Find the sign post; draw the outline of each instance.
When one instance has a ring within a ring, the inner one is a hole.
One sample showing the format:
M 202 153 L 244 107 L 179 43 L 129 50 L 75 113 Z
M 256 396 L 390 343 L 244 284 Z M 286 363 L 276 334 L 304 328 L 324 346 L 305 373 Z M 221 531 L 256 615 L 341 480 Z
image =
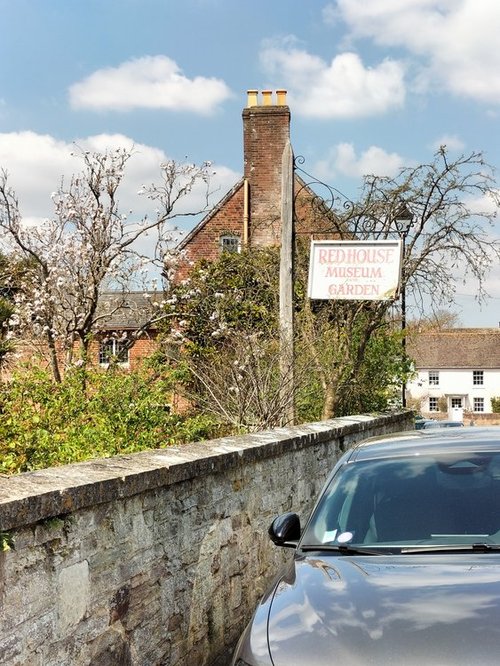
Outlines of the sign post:
M 282 157 L 282 195 L 281 220 L 280 284 L 280 292 L 279 296 L 280 310 L 280 370 L 281 378 L 280 393 L 281 403 L 283 407 L 283 420 L 282 425 L 293 425 L 295 417 L 294 410 L 294 332 L 293 309 L 293 200 L 293 153 L 291 145 L 287 140 Z

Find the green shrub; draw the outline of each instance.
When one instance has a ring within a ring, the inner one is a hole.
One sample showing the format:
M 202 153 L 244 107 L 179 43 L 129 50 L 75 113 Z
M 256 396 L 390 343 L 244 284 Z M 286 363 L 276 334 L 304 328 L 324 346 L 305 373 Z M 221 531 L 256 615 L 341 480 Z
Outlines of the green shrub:
M 47 372 L 33 368 L 19 373 L 9 382 L 0 386 L 0 472 L 9 474 L 86 460 L 124 454 L 212 437 L 218 434 L 218 424 L 208 417 L 172 414 L 170 410 L 171 378 L 146 370 L 128 373 L 115 369 L 108 371 L 73 369 L 60 384 L 55 384 Z

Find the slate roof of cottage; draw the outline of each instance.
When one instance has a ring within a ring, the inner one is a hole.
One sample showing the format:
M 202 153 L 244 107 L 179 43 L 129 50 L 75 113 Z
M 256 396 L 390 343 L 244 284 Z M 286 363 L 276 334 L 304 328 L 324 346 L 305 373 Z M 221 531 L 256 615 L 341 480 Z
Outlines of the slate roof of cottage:
M 431 332 L 415 333 L 407 341 L 407 351 L 410 357 L 414 359 L 417 369 L 500 369 L 500 329 L 490 328 L 457 328 Z
M 155 303 L 159 303 L 164 299 L 164 295 L 162 291 L 136 291 L 128 292 L 113 291 L 102 293 L 99 298 L 98 309 L 98 316 L 102 318 L 98 322 L 99 329 L 112 331 L 134 330 L 140 328 L 151 316 L 155 311 Z

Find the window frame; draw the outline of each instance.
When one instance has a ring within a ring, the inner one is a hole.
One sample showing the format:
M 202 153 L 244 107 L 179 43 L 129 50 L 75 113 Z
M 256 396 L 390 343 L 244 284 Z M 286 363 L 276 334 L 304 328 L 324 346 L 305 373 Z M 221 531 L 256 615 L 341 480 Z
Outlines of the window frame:
M 106 338 L 99 341 L 98 359 L 100 367 L 109 367 L 111 358 L 116 359 L 117 364 L 124 367 L 129 367 L 130 363 L 130 348 L 126 343 L 115 338 Z M 120 357 L 125 353 L 126 355 L 126 359 Z M 106 347 L 111 347 L 110 351 L 106 351 Z
M 439 386 L 439 379 L 440 379 L 439 375 L 439 371 L 435 370 L 429 370 L 428 373 L 428 382 L 429 386 Z
M 429 400 L 429 412 L 439 412 L 439 399 L 438 397 L 430 396 L 428 400 Z
M 219 242 L 220 252 L 241 253 L 241 238 L 238 234 L 226 233 L 219 236 Z
M 473 412 L 476 413 L 484 413 L 485 409 L 485 401 L 484 397 L 474 397 L 473 400 Z
M 484 386 L 484 370 L 473 370 L 472 373 L 472 383 L 474 387 L 479 386 Z

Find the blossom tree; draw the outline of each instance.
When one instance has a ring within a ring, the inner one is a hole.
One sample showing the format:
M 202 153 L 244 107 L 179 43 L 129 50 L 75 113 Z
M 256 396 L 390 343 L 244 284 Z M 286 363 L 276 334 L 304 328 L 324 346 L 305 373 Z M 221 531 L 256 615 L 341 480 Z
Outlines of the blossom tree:
M 19 285 L 17 310 L 22 330 L 36 340 L 42 340 L 47 351 L 54 379 L 60 381 L 62 373 L 61 362 L 70 364 L 74 359 L 75 349 L 79 350 L 80 362 L 86 362 L 90 341 L 101 323 L 123 304 L 116 298 L 105 312 L 99 306 L 100 295 L 107 289 L 121 290 L 125 294 L 146 265 L 161 267 L 166 250 L 173 240 L 177 229 L 174 225 L 175 217 L 199 214 L 207 209 L 209 197 L 210 164 L 184 165 L 171 161 L 160 165 L 159 182 L 144 185 L 138 193 L 155 204 L 156 210 L 152 216 L 144 214 L 139 220 L 132 213 L 121 209 L 118 195 L 123 189 L 123 181 L 127 164 L 133 155 L 133 150 L 118 148 L 103 153 L 84 151 L 78 152 L 83 164 L 81 172 L 73 176 L 67 185 L 62 181 L 59 189 L 52 194 L 54 217 L 37 226 L 28 226 L 23 221 L 18 200 L 4 169 L 0 174 L 0 241 L 5 251 L 24 261 L 27 268 Z M 185 212 L 185 202 L 193 189 L 202 187 L 204 199 L 198 211 Z M 148 317 L 153 319 L 157 314 L 152 310 Z

